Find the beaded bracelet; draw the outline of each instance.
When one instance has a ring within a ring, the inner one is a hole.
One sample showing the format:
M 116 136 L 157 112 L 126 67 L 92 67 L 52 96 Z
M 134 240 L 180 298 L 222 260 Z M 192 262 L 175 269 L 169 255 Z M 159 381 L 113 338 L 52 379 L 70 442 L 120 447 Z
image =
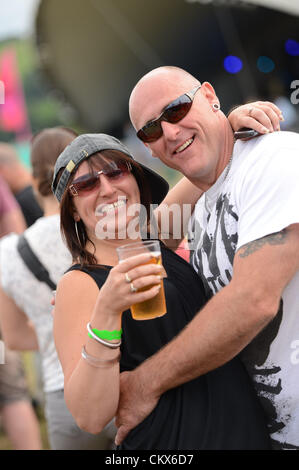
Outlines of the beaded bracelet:
M 119 363 L 120 359 L 120 351 L 119 354 L 115 357 L 117 358 L 105 360 L 99 359 L 93 356 L 91 356 L 87 353 L 84 345 L 83 345 L 81 353 L 82 358 L 83 358 L 88 364 L 98 368 L 103 368 L 111 366 L 117 363 Z
M 88 335 L 90 338 L 95 339 L 95 340 L 103 345 L 113 349 L 120 347 L 121 343 L 121 341 L 120 341 L 116 343 L 111 343 L 107 341 L 104 340 L 96 335 L 91 327 L 90 323 L 87 324 Z

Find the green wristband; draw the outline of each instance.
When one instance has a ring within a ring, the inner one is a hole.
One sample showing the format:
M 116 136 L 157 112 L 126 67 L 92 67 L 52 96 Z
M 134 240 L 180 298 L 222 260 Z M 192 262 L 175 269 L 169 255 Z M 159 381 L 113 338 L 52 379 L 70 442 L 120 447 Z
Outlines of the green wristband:
M 120 330 L 115 330 L 111 331 L 105 330 L 99 330 L 95 328 L 92 328 L 93 333 L 101 339 L 108 340 L 120 340 L 121 338 L 122 333 L 122 329 Z

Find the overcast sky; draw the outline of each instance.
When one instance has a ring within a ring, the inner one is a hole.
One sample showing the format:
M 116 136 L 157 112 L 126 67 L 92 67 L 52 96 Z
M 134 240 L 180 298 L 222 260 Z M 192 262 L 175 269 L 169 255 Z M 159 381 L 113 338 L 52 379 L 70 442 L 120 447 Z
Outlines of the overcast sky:
M 0 0 L 0 41 L 7 38 L 26 36 L 32 32 L 34 23 L 35 13 L 40 0 Z M 294 11 L 299 15 L 299 0 L 250 0 L 254 3 L 261 5 L 277 5 L 282 2 L 288 12 Z M 198 1 L 204 3 L 203 0 L 184 0 L 190 3 Z M 206 4 L 209 0 L 205 2 Z
M 12 37 L 19 37 L 28 35 L 33 31 L 33 27 L 36 9 L 39 2 L 39 0 L 0 0 L 0 40 L 6 39 Z

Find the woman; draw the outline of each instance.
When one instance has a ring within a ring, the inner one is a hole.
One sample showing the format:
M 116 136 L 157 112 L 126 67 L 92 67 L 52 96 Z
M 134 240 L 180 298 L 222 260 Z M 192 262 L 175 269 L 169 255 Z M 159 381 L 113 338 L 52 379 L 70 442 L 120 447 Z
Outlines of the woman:
M 54 320 L 54 336 L 59 357 L 64 371 L 66 403 L 80 427 L 93 433 L 99 432 L 114 417 L 118 405 L 120 372 L 133 369 L 169 341 L 185 326 L 205 303 L 204 289 L 200 280 L 189 264 L 161 243 L 162 262 L 168 277 L 163 280 L 168 314 L 154 320 L 136 321 L 132 319 L 129 309 L 131 305 L 153 297 L 158 291 L 163 269 L 153 264 L 139 264 L 148 262 L 151 255 L 144 254 L 118 263 L 116 247 L 135 240 L 129 239 L 129 225 L 139 217 L 130 213 L 130 206 L 141 204 L 149 211 L 150 194 L 152 203 L 171 202 L 171 193 L 166 197 L 168 185 L 161 177 L 134 160 L 128 149 L 115 138 L 100 133 L 78 136 L 60 155 L 55 166 L 53 190 L 61 205 L 61 223 L 62 231 L 73 258 L 73 265 L 60 281 L 57 290 Z M 248 376 L 237 358 L 224 366 L 164 394 L 151 415 L 132 431 L 122 444 L 121 449 L 268 449 L 269 442 L 263 414 Z M 114 221 L 115 227 L 114 239 L 96 230 L 104 218 Z M 116 336 L 106 340 L 107 331 Z M 193 193 L 191 199 L 198 200 L 198 194 Z M 141 288 L 150 286 L 148 290 L 140 292 Z M 123 239 L 124 228 L 127 235 Z
M 48 427 L 48 432 L 51 448 L 55 450 L 72 449 L 106 449 L 109 441 L 107 436 L 102 434 L 96 436 L 85 433 L 79 429 L 65 405 L 63 393 L 64 382 L 62 369 L 56 353 L 52 331 L 53 323 L 51 300 L 53 294 L 48 286 L 36 279 L 23 262 L 17 249 L 18 235 L 12 234 L 1 241 L 1 273 L 0 306 L 1 322 L 5 342 L 11 349 L 20 350 L 40 350 L 42 362 L 43 383 L 46 401 L 46 415 Z M 59 206 L 51 190 L 54 166 L 58 156 L 67 145 L 75 138 L 76 133 L 70 129 L 60 128 L 44 129 L 33 138 L 31 152 L 31 163 L 35 190 L 38 200 L 44 211 L 44 216 L 39 219 L 23 233 L 33 251 L 49 272 L 51 278 L 55 284 L 71 264 L 71 257 L 61 238 L 60 227 Z

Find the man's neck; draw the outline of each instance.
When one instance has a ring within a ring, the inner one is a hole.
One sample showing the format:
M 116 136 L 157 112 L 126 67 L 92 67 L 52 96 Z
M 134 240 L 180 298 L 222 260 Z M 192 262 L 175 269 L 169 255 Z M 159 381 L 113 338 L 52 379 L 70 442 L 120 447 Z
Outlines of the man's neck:
M 232 129 L 230 124 L 227 118 L 222 120 L 223 132 L 223 144 L 220 150 L 220 155 L 216 169 L 215 176 L 215 180 L 213 184 L 215 183 L 223 172 L 226 167 L 228 166 L 232 156 L 234 145 L 234 137 Z
M 221 124 L 222 128 L 221 130 L 223 138 L 222 140 L 223 144 L 219 150 L 219 154 L 218 161 L 213 173 L 210 174 L 205 180 L 191 177 L 189 179 L 193 184 L 205 192 L 206 191 L 215 184 L 218 179 L 223 172 L 225 168 L 229 165 L 233 153 L 234 143 L 234 137 L 232 129 L 226 117 Z

